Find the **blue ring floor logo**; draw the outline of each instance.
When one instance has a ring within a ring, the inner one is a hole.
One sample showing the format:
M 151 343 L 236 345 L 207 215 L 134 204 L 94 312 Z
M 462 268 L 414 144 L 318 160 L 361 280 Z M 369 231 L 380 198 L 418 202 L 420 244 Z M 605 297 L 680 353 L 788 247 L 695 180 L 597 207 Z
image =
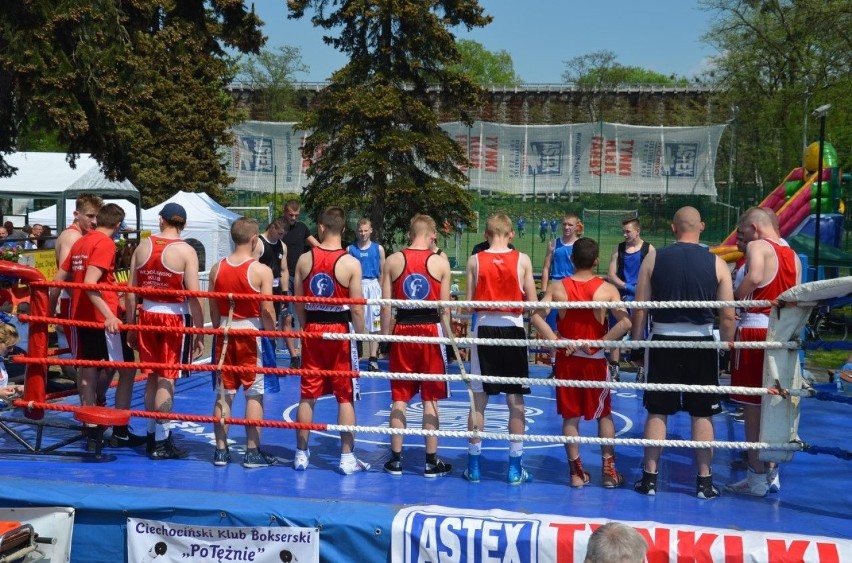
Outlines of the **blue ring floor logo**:
M 556 412 L 555 399 L 532 394 L 525 396 L 526 433 L 561 435 L 562 419 Z M 391 404 L 390 390 L 361 392 L 363 400 L 361 404 L 356 403 L 357 425 L 389 428 L 389 419 Z M 470 403 L 465 400 L 457 400 L 452 398 L 439 401 L 440 429 L 450 431 L 466 431 Z M 490 399 L 486 411 L 484 432 L 506 433 L 509 415 L 503 396 L 495 396 Z M 408 405 L 406 416 L 409 428 L 420 428 L 423 411 L 422 401 L 412 400 Z M 616 437 L 629 433 L 634 428 L 634 421 L 629 417 L 613 410 L 612 414 L 616 428 Z M 389 436 L 362 433 L 354 436 L 357 443 L 389 446 Z M 440 450 L 467 450 L 467 440 L 461 438 L 441 438 Z M 524 450 L 533 450 L 551 448 L 565 448 L 563 443 L 541 443 L 525 442 Z M 503 441 L 485 440 L 483 444 L 483 450 L 505 450 L 507 445 Z M 285 421 L 294 423 L 298 402 L 285 408 L 282 415 Z M 422 438 L 418 436 L 406 436 L 406 447 L 424 447 Z M 313 434 L 339 439 L 337 432 L 312 431 Z M 317 409 L 322 401 L 336 401 L 333 395 L 317 398 Z M 635 397 L 634 393 L 618 395 Z M 321 423 L 315 416 L 314 423 Z M 387 395 L 386 400 L 377 397 Z M 368 400 L 369 395 L 378 396 Z M 367 412 L 369 407 L 373 409 L 372 413 Z M 586 423 L 594 425 L 594 420 Z

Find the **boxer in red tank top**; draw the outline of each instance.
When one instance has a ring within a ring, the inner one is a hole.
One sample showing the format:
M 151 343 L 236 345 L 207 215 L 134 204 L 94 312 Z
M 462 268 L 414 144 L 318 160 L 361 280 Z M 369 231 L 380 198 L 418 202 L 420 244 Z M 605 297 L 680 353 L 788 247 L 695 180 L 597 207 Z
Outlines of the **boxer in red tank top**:
M 159 213 L 159 234 L 142 239 L 133 254 L 130 265 L 130 287 L 199 291 L 198 260 L 197 252 L 180 238 L 187 221 L 186 210 L 178 203 L 168 202 Z M 137 296 L 135 292 L 127 292 L 126 323 L 131 324 L 137 323 L 147 326 L 159 326 L 180 329 L 189 326 L 200 328 L 204 326 L 204 313 L 198 298 L 160 295 Z M 128 345 L 138 350 L 140 361 L 175 365 L 188 363 L 204 351 L 204 334 L 194 335 L 145 331 L 141 332 L 128 332 Z M 145 408 L 150 411 L 168 413 L 172 412 L 176 379 L 181 376 L 179 369 L 157 369 L 149 373 L 145 390 Z M 174 446 L 168 418 L 158 419 L 148 419 L 149 450 L 147 455 L 154 460 L 184 458 L 187 453 Z
M 433 252 L 429 245 L 436 235 L 435 220 L 425 215 L 415 215 L 411 221 L 409 233 L 410 246 L 392 255 L 385 260 L 382 278 L 382 298 L 425 301 L 450 300 L 450 269 L 448 261 Z M 391 380 L 392 408 L 390 419 L 390 428 L 407 428 L 406 413 L 407 405 L 419 392 L 423 404 L 422 426 L 424 430 L 439 430 L 438 400 L 449 398 L 449 387 L 446 381 L 438 382 L 398 380 Z M 446 358 L 443 345 L 398 341 L 390 349 L 390 372 L 446 374 Z M 435 308 L 400 309 L 397 312 L 392 331 L 393 335 L 425 337 L 443 337 L 441 315 L 446 322 L 446 311 Z M 426 477 L 444 476 L 450 473 L 452 466 L 437 458 L 438 437 L 425 437 L 426 461 L 424 471 Z M 402 457 L 403 435 L 391 435 L 391 458 L 384 466 L 385 471 L 394 475 L 402 475 Z M 382 308 L 382 334 L 391 334 L 391 309 L 387 306 Z
M 761 208 L 750 208 L 741 217 L 737 226 L 738 237 L 748 242 L 745 254 L 745 274 L 735 293 L 736 299 L 757 300 L 772 300 L 788 289 L 801 282 L 801 265 L 797 255 L 780 237 L 768 211 Z M 749 467 L 747 477 L 726 487 L 729 491 L 756 496 L 764 496 L 769 492 L 778 492 L 781 488 L 776 464 L 767 464 L 760 460 L 757 450 L 747 450 Z M 764 350 L 736 350 L 732 360 L 732 386 L 763 387 L 763 376 Z M 770 308 L 749 308 L 742 312 L 737 329 L 737 341 L 766 341 Z M 761 400 L 759 396 L 735 396 L 731 399 L 743 404 L 745 439 L 749 442 L 758 442 L 760 437 Z
M 340 207 L 329 207 L 322 212 L 318 222 L 321 244 L 300 257 L 295 268 L 295 296 L 311 296 L 361 299 L 361 263 L 342 248 L 342 236 L 346 216 Z M 312 423 L 316 400 L 323 394 L 334 393 L 338 403 L 338 425 L 355 425 L 355 412 L 353 402 L 359 395 L 357 379 L 344 377 L 303 376 L 297 418 L 300 423 Z M 304 332 L 327 332 L 350 333 L 353 329 L 360 334 L 364 333 L 364 305 L 296 303 L 296 313 Z M 307 369 L 322 369 L 358 371 L 357 347 L 354 341 L 324 341 L 318 338 L 305 338 L 302 347 L 302 368 Z M 354 452 L 354 433 L 341 431 L 341 453 L 339 472 L 346 474 L 369 470 L 370 465 L 356 458 Z M 298 430 L 294 468 L 300 472 L 309 467 L 309 430 Z
M 546 302 L 589 301 L 621 302 L 619 291 L 613 285 L 596 276 L 594 272 L 599 262 L 599 245 L 591 238 L 581 238 L 575 242 L 571 259 L 574 265 L 574 274 L 548 286 L 542 300 Z M 620 340 L 631 328 L 631 321 L 626 309 L 620 308 L 610 310 L 617 323 L 608 328 L 608 310 L 603 308 L 571 310 L 559 309 L 557 315 L 558 336 L 546 322 L 547 309 L 536 310 L 530 320 L 541 336 L 552 341 L 561 338 L 575 340 Z M 598 422 L 598 436 L 602 438 L 614 438 L 615 430 L 611 414 L 610 389 L 557 387 L 557 411 L 563 418 L 563 435 L 578 437 L 580 417 Z M 557 348 L 556 361 L 556 378 L 562 380 L 607 381 L 609 373 L 603 348 L 578 347 Z M 578 444 L 566 444 L 571 487 L 582 487 L 590 482 L 590 474 L 583 469 Z M 602 446 L 602 487 L 614 488 L 623 485 L 623 476 L 616 471 L 613 446 Z

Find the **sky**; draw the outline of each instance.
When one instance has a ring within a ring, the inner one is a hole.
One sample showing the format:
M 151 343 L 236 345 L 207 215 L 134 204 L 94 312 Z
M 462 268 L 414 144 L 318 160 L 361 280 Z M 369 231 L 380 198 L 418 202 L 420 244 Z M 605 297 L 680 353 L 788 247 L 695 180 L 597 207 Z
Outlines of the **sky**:
M 479 0 L 485 11 L 495 19 L 487 27 L 470 31 L 460 28 L 454 30 L 457 39 L 473 39 L 492 52 L 504 50 L 511 54 L 516 72 L 526 84 L 560 84 L 566 60 L 600 50 L 614 51 L 618 63 L 653 70 L 666 75 L 674 74 L 689 77 L 699 74 L 716 51 L 699 39 L 707 30 L 714 14 L 699 9 L 695 0 L 537 0 Z M 297 80 L 310 82 L 327 80 L 332 72 L 345 64 L 345 57 L 321 41 L 322 30 L 311 26 L 309 12 L 300 20 L 287 20 L 286 0 L 255 0 L 255 11 L 265 23 L 264 32 L 268 36 L 267 50 L 286 45 L 300 48 L 303 62 L 310 70 L 295 76 Z

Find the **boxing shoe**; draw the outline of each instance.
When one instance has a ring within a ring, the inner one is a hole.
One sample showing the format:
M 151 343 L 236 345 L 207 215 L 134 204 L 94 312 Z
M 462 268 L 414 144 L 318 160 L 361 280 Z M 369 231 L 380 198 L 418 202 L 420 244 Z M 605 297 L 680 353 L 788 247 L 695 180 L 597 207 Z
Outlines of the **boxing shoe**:
M 519 485 L 526 482 L 532 481 L 533 476 L 524 469 L 522 465 L 522 456 L 510 456 L 509 461 L 509 466 L 507 474 L 507 482 L 511 485 Z
M 470 482 L 478 483 L 481 478 L 481 455 L 468 454 L 468 466 L 462 475 Z
M 242 464 L 243 467 L 248 468 L 260 468 L 273 466 L 278 463 L 278 459 L 275 457 L 267 454 L 259 449 L 247 449 Z
M 602 486 L 605 488 L 617 488 L 623 485 L 625 477 L 616 470 L 614 456 L 602 456 Z
M 781 489 L 780 478 L 778 468 L 777 466 L 772 468 L 767 468 L 766 478 L 768 485 L 768 493 L 779 493 Z
M 297 471 L 306 471 L 309 465 L 310 451 L 309 449 L 305 450 L 296 449 L 296 452 L 294 458 L 294 469 Z
M 568 460 L 570 476 L 569 475 L 570 486 L 576 488 L 582 487 L 590 483 L 590 474 L 584 470 L 580 457 L 578 456 L 575 460 Z
M 749 466 L 747 477 L 740 481 L 726 485 L 726 490 L 738 494 L 743 494 L 760 497 L 764 497 L 768 493 L 769 489 L 768 475 L 764 473 L 757 473 Z
M 229 464 L 231 460 L 231 455 L 228 448 L 220 449 L 216 448 L 214 452 L 213 461 L 213 466 L 225 466 Z
M 184 450 L 180 449 L 174 444 L 171 433 L 169 437 L 163 440 L 156 441 L 153 448 L 148 455 L 149 459 L 154 460 L 181 459 L 186 458 L 189 454 Z
M 451 473 L 452 465 L 443 462 L 442 460 L 438 459 L 436 463 L 426 463 L 424 472 L 424 476 L 428 478 L 433 478 L 445 476 Z
M 634 483 L 634 490 L 639 493 L 644 495 L 653 496 L 656 494 L 658 473 L 653 473 L 646 471 L 643 466 L 642 477 Z
M 697 476 L 697 483 L 696 496 L 700 499 L 712 499 L 720 496 L 720 491 L 714 484 L 712 478 L 712 474 L 705 476 Z
M 344 475 L 350 475 L 356 473 L 368 471 L 372 465 L 354 457 L 354 462 L 341 460 L 338 470 Z

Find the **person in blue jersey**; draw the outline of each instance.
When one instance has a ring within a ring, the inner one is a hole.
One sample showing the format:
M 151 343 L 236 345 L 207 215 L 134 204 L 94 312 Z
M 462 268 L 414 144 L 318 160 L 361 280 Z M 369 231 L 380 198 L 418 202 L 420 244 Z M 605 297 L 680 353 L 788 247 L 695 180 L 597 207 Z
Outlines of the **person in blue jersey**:
M 525 235 L 525 229 L 526 221 L 525 217 L 522 215 L 518 218 L 517 223 L 517 229 L 519 238 L 523 238 Z
M 733 301 L 732 277 L 725 262 L 699 245 L 699 237 L 705 226 L 697 209 L 687 206 L 676 211 L 671 227 L 677 242 L 649 254 L 641 264 L 636 289 L 636 301 Z M 667 417 L 685 410 L 691 417 L 692 440 L 706 442 L 715 440 L 712 416 L 722 412 L 720 397 L 715 393 L 696 393 L 646 390 L 642 401 L 647 411 L 644 438 L 650 440 L 665 440 L 667 433 Z M 686 346 L 676 348 L 650 348 L 645 359 L 645 350 L 632 350 L 631 362 L 644 363 L 648 383 L 696 385 L 718 385 L 719 355 L 717 350 Z M 641 340 L 647 316 L 651 317 L 651 341 L 714 342 L 714 309 L 707 307 L 697 308 L 662 308 L 650 310 L 635 309 L 632 330 L 634 340 Z M 714 485 L 711 468 L 712 448 L 695 448 L 697 471 L 696 497 L 710 500 L 719 496 L 719 489 Z M 661 446 L 647 446 L 644 450 L 642 477 L 633 484 L 636 491 L 645 495 L 656 495 Z M 734 307 L 727 307 L 719 309 L 719 331 L 721 342 L 732 342 L 735 335 Z
M 551 281 L 559 281 L 574 274 L 574 267 L 571 257 L 574 244 L 579 237 L 579 218 L 574 212 L 566 212 L 562 220 L 562 237 L 554 238 L 549 244 L 543 265 L 541 283 L 541 291 L 546 292 Z M 552 309 L 546 319 L 548 325 L 555 331 L 557 319 L 558 309 Z M 551 365 L 555 365 L 555 354 L 551 353 Z
M 365 217 L 358 221 L 356 242 L 347 247 L 348 253 L 360 261 L 362 268 L 362 291 L 364 299 L 380 299 L 382 295 L 382 289 L 380 281 L 386 255 L 383 246 L 371 240 L 373 232 L 371 221 Z M 365 328 L 367 333 L 375 334 L 381 331 L 380 316 L 380 305 L 366 305 L 365 310 Z M 368 371 L 379 371 L 378 360 L 378 341 L 368 342 Z
M 557 231 L 559 223 L 558 219 L 554 218 L 552 219 L 551 219 L 549 224 L 550 228 L 550 238 L 552 239 L 556 239 L 557 237 Z
M 546 242 L 546 240 L 548 229 L 548 222 L 546 218 L 542 218 L 539 224 L 539 234 L 541 242 Z
M 622 221 L 623 242 L 619 243 L 612 253 L 608 269 L 607 280 L 617 288 L 623 301 L 634 301 L 640 265 L 649 252 L 656 249 L 651 244 L 641 238 L 641 226 L 638 218 L 632 217 Z M 609 360 L 610 376 L 613 381 L 619 381 L 619 365 L 621 353 L 621 349 L 611 349 Z M 644 374 L 639 372 L 636 379 L 642 381 Z M 632 315 L 632 309 L 627 311 Z

